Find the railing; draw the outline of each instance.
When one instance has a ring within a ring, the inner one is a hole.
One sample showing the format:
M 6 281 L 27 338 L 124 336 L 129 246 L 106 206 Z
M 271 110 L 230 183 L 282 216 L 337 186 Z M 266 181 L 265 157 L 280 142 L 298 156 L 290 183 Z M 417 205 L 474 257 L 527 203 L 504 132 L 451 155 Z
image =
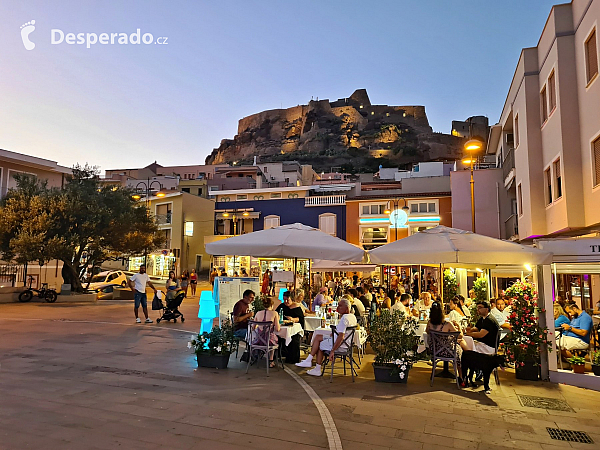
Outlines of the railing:
M 516 214 L 512 214 L 505 222 L 505 227 L 506 239 L 510 239 L 513 237 L 518 236 L 518 218 Z
M 166 214 L 159 214 L 155 216 L 157 224 L 160 225 L 171 224 L 172 222 L 172 213 L 170 212 Z
M 330 196 L 319 196 L 305 197 L 305 207 L 316 206 L 346 205 L 345 204 L 346 195 L 332 195 Z
M 0 285 L 5 285 L 10 284 L 14 288 L 18 279 L 23 279 L 24 275 L 24 266 L 20 265 L 15 265 L 9 264 L 7 265 L 0 265 Z
M 503 160 L 502 166 L 503 170 L 503 177 L 505 180 L 508 175 L 509 175 L 510 171 L 514 169 L 515 167 L 514 153 L 514 149 L 510 148 L 506 154 Z

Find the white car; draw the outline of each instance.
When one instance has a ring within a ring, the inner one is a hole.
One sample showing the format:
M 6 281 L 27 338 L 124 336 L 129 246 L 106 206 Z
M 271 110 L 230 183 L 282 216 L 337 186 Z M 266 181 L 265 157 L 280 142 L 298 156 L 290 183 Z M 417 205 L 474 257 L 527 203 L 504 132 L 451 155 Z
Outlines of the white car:
M 101 272 L 96 275 L 92 277 L 89 287 L 89 290 L 97 290 L 102 288 L 108 285 L 119 285 L 126 288 L 128 281 L 126 275 L 121 271 L 104 271 L 106 272 Z

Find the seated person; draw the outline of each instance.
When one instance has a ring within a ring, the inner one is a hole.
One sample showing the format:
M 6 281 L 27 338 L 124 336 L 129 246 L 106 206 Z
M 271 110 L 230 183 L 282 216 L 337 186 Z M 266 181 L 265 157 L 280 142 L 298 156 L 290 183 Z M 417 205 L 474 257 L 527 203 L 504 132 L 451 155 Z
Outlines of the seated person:
M 464 340 L 460 343 L 463 350 L 469 350 L 484 354 L 494 355 L 496 351 L 495 349 L 497 337 L 499 331 L 499 327 L 497 323 L 490 314 L 490 304 L 486 301 L 477 301 L 477 312 L 480 317 L 475 326 L 476 327 L 467 327 Z M 468 336 L 472 339 L 467 339 Z
M 562 324 L 569 324 L 570 320 L 567 316 L 563 308 L 560 304 L 556 303 L 555 303 L 553 308 L 555 323 L 555 328 L 557 331 L 560 327 L 561 328 Z
M 364 316 L 365 312 L 365 308 L 363 304 L 358 298 L 358 290 L 356 289 L 349 289 L 348 292 L 352 299 L 352 309 L 355 310 L 355 315 L 360 316 L 358 317 Z
M 315 336 L 312 344 L 312 348 L 310 353 L 306 359 L 296 364 L 299 367 L 310 368 L 312 365 L 312 360 L 316 355 L 316 364 L 315 368 L 308 370 L 307 374 L 315 376 L 321 376 L 321 364 L 323 361 L 324 355 L 323 351 L 329 351 L 329 360 L 333 361 L 336 350 L 345 351 L 346 347 L 344 340 L 344 336 L 347 328 L 352 327 L 357 325 L 356 316 L 349 311 L 351 307 L 349 301 L 345 299 L 341 299 L 338 304 L 337 311 L 340 316 L 340 319 L 336 327 L 337 337 L 334 343 L 331 336 L 320 334 Z
M 436 301 L 431 304 L 429 320 L 426 327 L 426 333 L 429 333 L 431 330 L 439 332 L 452 332 L 461 331 L 459 324 L 450 322 L 444 317 L 443 308 L 440 303 Z M 457 353 L 459 359 L 462 354 L 462 347 L 461 342 L 463 342 L 463 336 L 461 332 L 458 338 Z M 462 377 L 459 365 L 458 369 L 459 373 L 459 377 Z
M 234 322 L 233 326 L 234 330 L 234 336 L 245 340 L 247 333 L 248 321 L 254 317 L 254 313 L 250 310 L 250 304 L 254 301 L 255 295 L 254 291 L 247 289 L 243 294 L 243 298 L 234 305 L 233 312 L 233 318 Z
M 300 303 L 292 299 L 289 291 L 285 291 L 283 295 L 284 302 L 280 304 L 276 309 L 279 314 L 283 316 L 286 323 L 299 323 L 303 329 L 305 325 L 304 318 L 304 313 Z M 300 354 L 301 334 L 294 334 L 289 345 L 285 346 L 285 342 L 281 343 L 282 354 L 286 359 L 286 363 L 296 363 L 300 361 Z M 300 292 L 296 295 L 299 296 Z
M 270 367 L 275 367 L 275 363 L 273 359 L 275 350 L 277 348 L 278 338 L 276 332 L 280 331 L 279 315 L 277 311 L 273 311 L 273 307 L 274 301 L 273 297 L 266 297 L 263 302 L 265 309 L 257 313 L 254 320 L 261 322 L 273 322 L 274 326 L 272 332 L 268 338 L 270 343 L 273 347 L 269 354 Z M 257 344 L 264 345 L 267 339 L 266 337 L 260 337 L 254 333 L 260 333 L 260 329 L 259 326 L 255 326 L 258 330 L 255 329 L 252 333 L 254 337 L 253 344 Z
M 593 322 L 592 318 L 574 302 L 567 303 L 567 313 L 572 317 L 570 324 L 562 323 L 563 334 L 559 341 L 561 352 L 564 358 L 571 358 L 573 350 L 584 350 L 589 348 L 590 338 Z
M 406 293 L 400 295 L 399 299 L 392 305 L 391 310 L 391 311 L 395 311 L 397 310 L 402 312 L 407 315 L 411 314 L 411 312 L 409 308 L 409 304 L 411 299 L 411 295 Z
M 304 291 L 302 290 L 298 290 L 300 291 L 297 291 L 294 297 L 294 302 L 298 304 L 298 305 L 302 310 L 305 315 L 310 314 L 311 314 L 307 304 L 306 303 L 304 299 Z
M 507 321 L 507 317 L 504 312 L 506 308 L 505 299 L 499 298 L 495 300 L 495 305 L 490 312 L 500 327 L 506 330 L 510 330 L 510 325 Z
M 449 307 L 450 311 L 447 317 L 450 322 L 456 323 L 462 328 L 461 324 L 463 320 L 467 318 L 460 306 L 460 301 L 457 296 L 449 300 Z
M 321 307 L 325 306 L 330 303 L 325 296 L 327 292 L 327 287 L 323 287 L 319 289 L 319 293 L 317 294 L 313 300 L 311 307 L 311 311 L 315 312 L 317 306 Z
M 429 315 L 429 311 L 431 307 L 433 302 L 432 300 L 432 296 L 430 292 L 424 292 L 422 293 L 421 293 L 418 301 L 415 307 L 418 310 L 419 314 L 423 313 L 426 317 Z

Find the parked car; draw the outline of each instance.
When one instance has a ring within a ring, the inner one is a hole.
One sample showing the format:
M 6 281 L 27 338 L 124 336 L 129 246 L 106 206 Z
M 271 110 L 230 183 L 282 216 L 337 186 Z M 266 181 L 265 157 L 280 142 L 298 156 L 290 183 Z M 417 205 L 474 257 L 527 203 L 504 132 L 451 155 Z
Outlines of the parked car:
M 105 271 L 93 276 L 89 286 L 89 290 L 99 290 L 109 285 L 119 285 L 126 288 L 128 281 L 126 275 L 121 271 L 116 271 Z

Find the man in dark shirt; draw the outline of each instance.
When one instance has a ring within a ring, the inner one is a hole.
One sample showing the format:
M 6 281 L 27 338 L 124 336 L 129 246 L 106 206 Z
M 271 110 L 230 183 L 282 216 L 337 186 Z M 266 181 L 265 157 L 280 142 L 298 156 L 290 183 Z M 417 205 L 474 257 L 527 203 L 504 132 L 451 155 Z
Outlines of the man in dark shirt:
M 233 308 L 234 332 L 234 336 L 245 339 L 247 333 L 248 323 L 250 319 L 255 315 L 250 309 L 250 304 L 254 301 L 255 293 L 251 290 L 246 290 L 243 294 L 243 298 L 236 303 Z
M 499 330 L 499 326 L 490 313 L 490 304 L 486 301 L 479 301 L 477 304 L 477 312 L 480 317 L 475 326 L 476 327 L 467 327 L 465 337 L 471 337 L 471 339 L 464 339 L 460 346 L 465 350 L 471 350 L 480 353 L 492 355 L 495 354 L 495 349 L 497 337 Z

